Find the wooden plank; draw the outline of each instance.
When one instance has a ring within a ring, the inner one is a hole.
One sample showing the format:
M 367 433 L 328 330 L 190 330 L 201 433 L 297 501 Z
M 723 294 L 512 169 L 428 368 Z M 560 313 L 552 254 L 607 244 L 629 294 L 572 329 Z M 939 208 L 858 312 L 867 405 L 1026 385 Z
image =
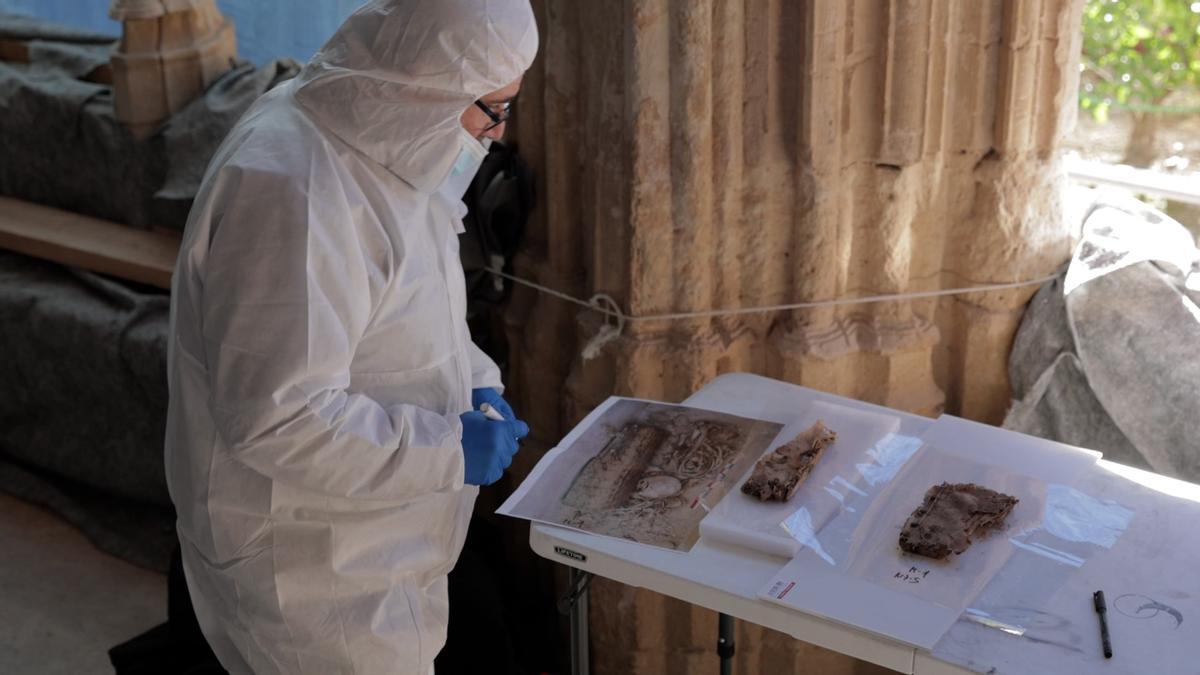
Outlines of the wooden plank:
M 0 247 L 31 256 L 48 260 L 166 289 L 170 288 L 171 277 L 180 244 L 180 236 L 160 231 L 140 230 L 108 221 L 6 197 L 0 197 Z
M 0 61 L 4 61 L 20 63 L 29 63 L 29 50 L 27 42 L 18 40 L 8 39 L 0 39 Z
M 111 63 L 105 63 L 98 66 L 89 73 L 83 77 L 84 80 L 100 84 L 113 85 L 113 73 Z
M 24 41 L 0 38 L 0 61 L 19 63 L 29 63 L 29 51 L 28 42 Z M 98 66 L 81 79 L 101 84 L 112 84 L 112 70 L 110 64 L 106 63 Z

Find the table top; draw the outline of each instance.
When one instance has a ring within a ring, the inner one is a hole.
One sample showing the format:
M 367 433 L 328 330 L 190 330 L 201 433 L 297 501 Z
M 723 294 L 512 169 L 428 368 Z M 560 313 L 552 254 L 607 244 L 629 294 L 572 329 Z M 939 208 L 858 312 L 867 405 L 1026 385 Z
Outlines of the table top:
M 1099 634 L 1095 616 L 1083 614 L 1057 623 L 1059 634 L 1040 639 L 1035 629 L 1026 640 L 972 622 L 958 621 L 931 653 L 845 624 L 760 600 L 758 593 L 788 560 L 701 538 L 689 552 L 682 553 L 533 522 L 530 537 L 531 549 L 545 558 L 632 586 L 645 588 L 788 634 L 798 639 L 901 672 L 940 675 L 983 672 L 995 667 L 995 672 L 1068 672 L 1054 668 L 1078 666 L 1094 640 L 1099 654 Z M 885 412 L 901 418 L 900 434 L 919 437 L 934 420 L 754 375 L 732 374 L 720 376 L 685 401 L 687 405 L 786 424 L 815 400 L 861 409 Z M 1175 496 L 1158 498 L 1157 491 L 1138 497 L 1153 505 L 1142 510 L 1176 512 L 1177 518 L 1155 519 L 1163 528 L 1187 528 L 1192 505 L 1200 518 L 1200 487 L 1102 461 L 1099 470 L 1144 484 L 1167 481 Z M 1114 625 L 1114 648 L 1124 660 L 1087 659 L 1106 672 L 1145 672 L 1144 650 L 1121 649 L 1122 631 L 1139 631 L 1138 638 L 1146 641 L 1149 629 L 1170 630 L 1171 621 L 1130 621 L 1130 628 Z M 1092 566 L 1097 574 L 1130 576 L 1132 561 L 1101 561 Z M 1191 603 L 1200 603 L 1200 586 L 1194 595 L 1176 585 L 1145 592 L 1151 598 L 1189 596 Z M 1183 570 L 1192 545 L 1174 557 Z M 1083 576 L 1077 583 L 1105 585 L 1093 574 Z M 1181 645 L 1181 635 L 1176 630 L 1165 637 Z M 1186 663 L 1182 654 L 1169 657 L 1170 663 Z M 1140 536 L 1180 536 L 1167 531 Z M 1191 672 L 1157 668 L 1155 672 Z M 1107 586 L 1119 592 L 1119 584 Z M 1139 612 L 1150 616 L 1152 608 Z M 1188 631 L 1199 627 L 1188 624 Z

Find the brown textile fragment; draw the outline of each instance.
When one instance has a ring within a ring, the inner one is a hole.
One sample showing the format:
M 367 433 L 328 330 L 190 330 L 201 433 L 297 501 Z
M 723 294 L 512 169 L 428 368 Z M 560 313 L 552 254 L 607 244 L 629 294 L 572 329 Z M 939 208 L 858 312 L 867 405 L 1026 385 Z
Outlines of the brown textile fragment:
M 949 484 L 944 482 L 930 488 L 926 493 L 922 505 L 913 512 L 903 526 L 899 539 L 900 548 L 907 552 L 936 559 L 944 559 L 952 553 L 960 554 L 970 546 L 973 537 L 990 529 L 998 529 L 1019 500 L 1013 497 L 970 483 Z
M 764 501 L 786 501 L 790 499 L 811 472 L 826 448 L 836 440 L 837 434 L 824 426 L 821 421 L 817 421 L 814 425 L 757 462 L 754 471 L 741 487 L 742 492 Z

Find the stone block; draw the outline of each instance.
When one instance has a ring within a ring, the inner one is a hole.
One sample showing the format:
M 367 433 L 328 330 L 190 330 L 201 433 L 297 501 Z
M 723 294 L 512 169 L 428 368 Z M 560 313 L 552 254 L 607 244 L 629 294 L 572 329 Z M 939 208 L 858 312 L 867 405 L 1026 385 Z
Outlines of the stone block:
M 115 1 L 109 13 L 124 20 L 121 45 L 111 58 L 115 116 L 139 137 L 147 136 L 172 114 L 199 97 L 212 82 L 233 67 L 236 59 L 236 39 L 233 24 L 219 13 L 213 0 L 177 0 L 151 5 L 135 1 Z
M 203 93 L 205 85 L 199 52 L 194 47 L 162 52 L 160 56 L 164 92 L 168 114 L 180 110 Z
M 135 18 L 122 21 L 122 36 L 118 48 L 117 53 L 129 55 L 133 54 L 154 53 L 158 51 L 161 37 L 161 22 L 159 18 Z
M 222 19 L 221 23 L 208 41 L 198 48 L 201 74 L 202 79 L 206 88 L 222 75 L 232 69 L 237 59 L 236 34 L 234 24 L 229 19 Z

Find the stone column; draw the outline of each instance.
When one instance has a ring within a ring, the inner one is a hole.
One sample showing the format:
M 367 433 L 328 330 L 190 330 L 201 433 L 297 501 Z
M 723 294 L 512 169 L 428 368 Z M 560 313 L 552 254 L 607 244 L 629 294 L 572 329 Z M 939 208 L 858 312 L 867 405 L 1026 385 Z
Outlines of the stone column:
M 518 143 L 539 174 L 540 207 L 517 272 L 575 295 L 610 294 L 633 316 L 911 292 L 1042 277 L 1068 258 L 1071 236 L 1060 218 L 1057 145 L 1074 118 L 1082 0 L 536 0 L 544 46 L 521 94 Z M 1024 305 L 1035 289 L 944 298 L 633 324 L 596 359 L 584 362 L 579 350 L 603 320 L 598 315 L 544 295 L 520 290 L 509 309 L 515 393 L 542 449 L 611 393 L 679 401 L 723 371 L 756 372 L 909 411 L 931 414 L 944 410 L 997 423 L 1009 402 L 1006 355 Z M 594 667 L 598 673 L 714 673 L 715 614 L 648 592 L 597 581 L 591 606 Z M 753 626 L 739 627 L 738 672 L 868 672 L 869 667 Z

